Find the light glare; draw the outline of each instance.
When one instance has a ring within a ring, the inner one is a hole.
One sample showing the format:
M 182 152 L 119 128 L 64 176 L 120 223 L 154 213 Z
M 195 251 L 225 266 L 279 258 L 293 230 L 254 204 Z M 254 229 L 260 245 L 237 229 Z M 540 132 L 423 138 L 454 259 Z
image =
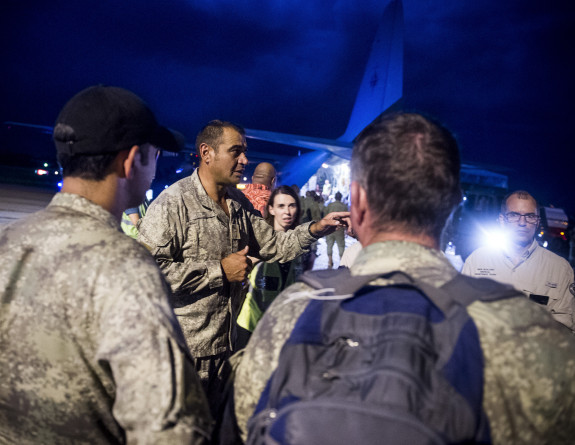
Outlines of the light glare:
M 486 247 L 500 249 L 505 249 L 507 243 L 507 239 L 504 233 L 501 229 L 494 228 L 489 230 L 481 229 L 482 235 L 482 239 L 481 244 Z

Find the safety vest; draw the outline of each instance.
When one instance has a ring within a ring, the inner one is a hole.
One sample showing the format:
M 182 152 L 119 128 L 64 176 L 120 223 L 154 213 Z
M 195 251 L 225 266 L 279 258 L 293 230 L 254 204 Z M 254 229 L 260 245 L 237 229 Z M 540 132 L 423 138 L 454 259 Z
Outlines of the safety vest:
M 297 277 L 302 272 L 302 264 L 299 258 L 289 262 L 289 268 L 288 272 L 285 276 L 282 274 L 281 267 L 278 262 L 266 263 L 258 263 L 249 275 L 249 289 L 238 317 L 237 322 L 240 327 L 252 332 L 265 311 L 280 292 L 290 285 L 294 283 Z
M 122 215 L 121 226 L 122 230 L 129 236 L 135 239 L 137 239 L 138 234 L 138 230 L 129 217 L 124 211 Z M 146 198 L 144 202 L 138 207 L 138 213 L 141 219 L 145 214 L 147 209 L 150 203 L 150 201 Z

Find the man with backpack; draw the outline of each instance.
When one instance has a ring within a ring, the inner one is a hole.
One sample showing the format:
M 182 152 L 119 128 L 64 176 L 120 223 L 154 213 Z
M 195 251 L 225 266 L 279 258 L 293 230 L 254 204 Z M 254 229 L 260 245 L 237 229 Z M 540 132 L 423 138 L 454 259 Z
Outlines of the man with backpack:
M 302 280 L 279 295 L 259 323 L 237 367 L 229 404 L 243 440 L 249 443 L 342 443 L 570 443 L 575 435 L 575 339 L 544 310 L 510 286 L 459 275 L 439 249 L 439 238 L 445 222 L 461 198 L 459 179 L 460 162 L 457 143 L 443 126 L 418 114 L 403 113 L 383 116 L 368 126 L 356 139 L 352 157 L 351 214 L 353 229 L 364 247 L 351 268 L 304 273 Z

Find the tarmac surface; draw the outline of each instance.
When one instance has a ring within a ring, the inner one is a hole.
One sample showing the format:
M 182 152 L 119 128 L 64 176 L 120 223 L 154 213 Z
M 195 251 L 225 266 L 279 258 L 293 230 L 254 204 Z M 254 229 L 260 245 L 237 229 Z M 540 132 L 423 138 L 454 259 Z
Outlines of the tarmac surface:
M 29 186 L 6 184 L 0 184 L 0 226 L 6 224 L 16 221 L 24 217 L 45 207 L 50 201 L 56 192 L 54 191 Z

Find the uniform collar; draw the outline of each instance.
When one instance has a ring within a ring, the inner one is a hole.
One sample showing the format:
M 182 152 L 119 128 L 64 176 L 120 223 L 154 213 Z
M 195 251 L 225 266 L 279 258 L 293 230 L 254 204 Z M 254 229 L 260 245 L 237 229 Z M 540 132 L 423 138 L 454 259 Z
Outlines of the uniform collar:
M 202 205 L 216 213 L 221 212 L 225 214 L 216 202 L 208 195 L 203 186 L 199 177 L 198 170 L 197 168 L 191 176 L 191 185 L 199 200 Z M 230 186 L 226 187 L 226 194 L 225 196 L 230 212 L 238 212 L 241 206 L 234 197 L 234 190 L 238 190 Z M 241 193 L 239 189 L 237 193 Z
M 77 194 L 58 192 L 52 199 L 48 206 L 49 207 L 62 207 L 70 209 L 76 212 L 85 214 L 93 218 L 98 220 L 111 227 L 121 230 L 120 224 L 112 214 L 99 205 Z
M 356 275 L 363 275 L 379 273 L 383 274 L 398 271 L 404 272 L 414 278 L 439 287 L 457 275 L 457 272 L 442 252 L 438 250 L 425 247 L 417 243 L 402 241 L 385 241 L 372 244 L 362 249 L 351 267 L 351 274 Z
M 199 169 L 196 169 L 190 178 L 191 180 L 191 189 L 196 195 L 201 205 L 211 210 L 214 210 L 216 203 L 209 196 L 205 190 L 202 184 L 198 173 Z

